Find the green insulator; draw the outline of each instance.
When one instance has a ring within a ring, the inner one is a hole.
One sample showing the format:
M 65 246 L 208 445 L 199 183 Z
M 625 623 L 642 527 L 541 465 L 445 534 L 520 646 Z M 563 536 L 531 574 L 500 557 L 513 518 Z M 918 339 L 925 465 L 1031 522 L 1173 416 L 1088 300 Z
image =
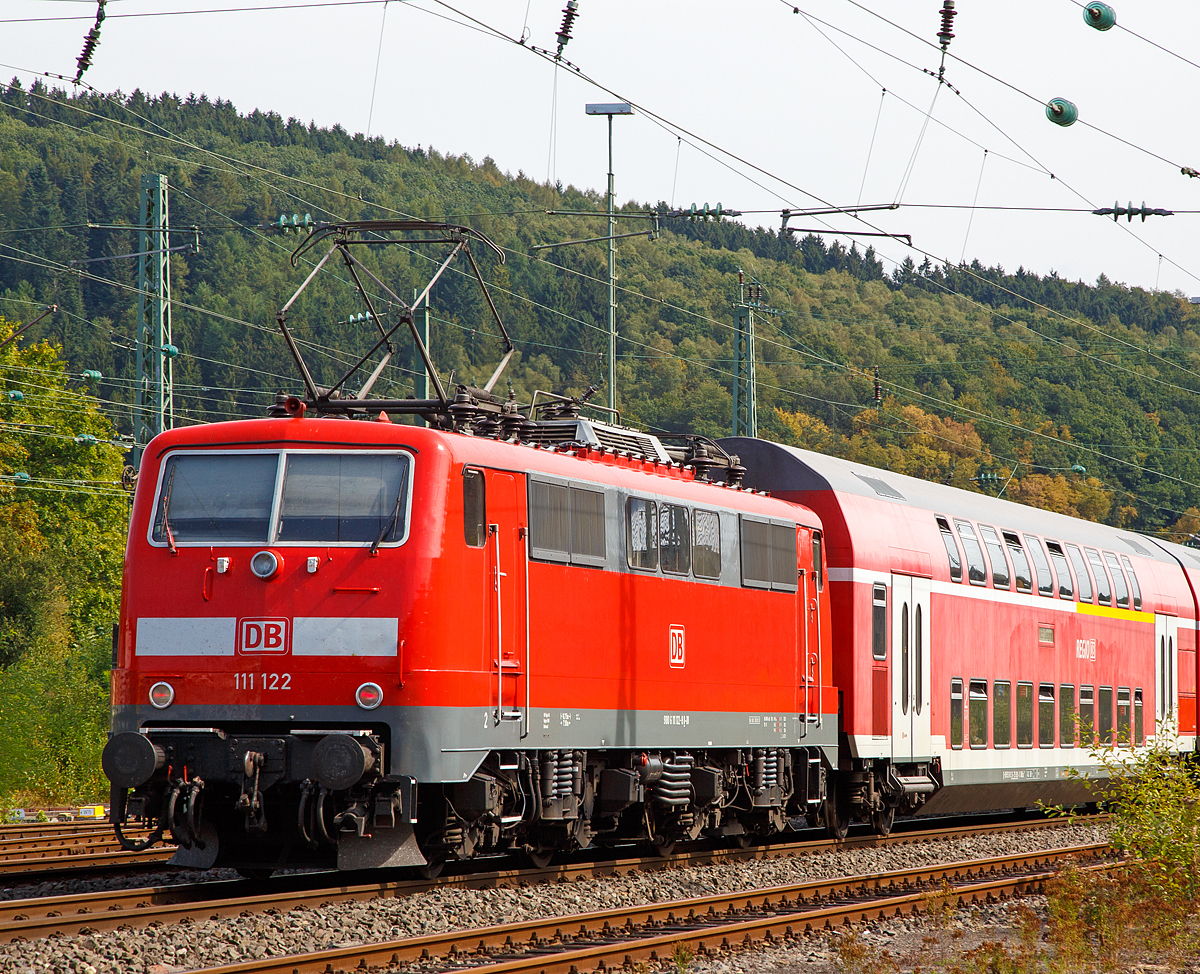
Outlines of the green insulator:
M 1046 105 L 1046 115 L 1049 120 L 1063 127 L 1072 125 L 1078 118 L 1078 109 L 1074 103 L 1064 98 L 1052 98 Z
M 172 344 L 164 344 L 161 350 L 163 355 L 168 359 L 172 359 L 176 357 L 180 354 L 178 347 Z
M 1072 472 L 1080 474 L 1086 474 L 1086 469 L 1083 465 L 1079 464 L 1075 464 L 1070 468 Z
M 1086 23 L 1098 30 L 1107 31 L 1116 25 L 1116 17 L 1114 8 L 1105 3 L 1094 0 L 1084 7 L 1083 15 Z
M 85 370 L 81 373 L 83 379 L 93 381 L 98 381 L 102 380 L 103 376 L 101 372 L 97 370 Z
M 9 390 L 6 394 L 11 401 L 18 402 L 23 401 L 24 397 L 23 393 L 19 390 Z
M 21 486 L 26 485 L 31 481 L 30 475 L 24 471 L 17 471 L 8 478 Z
M 97 445 L 98 439 L 93 434 L 84 433 L 74 437 L 74 440 L 77 444 L 88 447 L 93 447 Z

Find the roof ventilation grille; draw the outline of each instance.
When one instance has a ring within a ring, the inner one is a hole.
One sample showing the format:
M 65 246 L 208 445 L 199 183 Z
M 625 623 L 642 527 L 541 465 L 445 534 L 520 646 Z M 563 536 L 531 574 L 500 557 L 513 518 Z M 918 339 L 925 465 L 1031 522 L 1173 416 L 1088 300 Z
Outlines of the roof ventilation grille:
M 882 497 L 894 500 L 905 501 L 906 499 L 903 495 L 884 481 L 878 478 L 866 476 L 856 473 L 855 476 L 873 489 L 875 493 Z

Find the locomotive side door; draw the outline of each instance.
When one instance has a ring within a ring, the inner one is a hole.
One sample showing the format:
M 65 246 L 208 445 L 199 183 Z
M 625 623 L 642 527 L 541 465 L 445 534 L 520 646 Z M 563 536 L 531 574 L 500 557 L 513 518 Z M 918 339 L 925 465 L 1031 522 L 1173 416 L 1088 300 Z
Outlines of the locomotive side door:
M 526 683 L 528 666 L 526 533 L 525 488 L 513 473 L 486 470 L 486 481 L 489 584 L 492 595 L 489 616 L 487 653 L 493 681 L 491 692 L 495 723 L 520 720 L 523 735 L 526 730 Z
M 929 610 L 931 583 L 929 579 L 893 574 L 891 578 L 892 596 L 892 752 L 893 762 L 908 762 L 928 757 L 931 753 Z

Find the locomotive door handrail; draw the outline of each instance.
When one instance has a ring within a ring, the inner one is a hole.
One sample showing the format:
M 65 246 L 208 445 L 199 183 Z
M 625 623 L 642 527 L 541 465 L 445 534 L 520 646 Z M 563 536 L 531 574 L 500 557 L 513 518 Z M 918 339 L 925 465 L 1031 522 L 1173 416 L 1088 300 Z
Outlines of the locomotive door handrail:
M 803 666 L 801 670 L 804 683 L 804 708 L 801 721 L 800 735 L 801 739 L 806 738 L 809 720 L 809 700 L 810 684 L 809 650 L 808 593 L 808 577 L 805 569 L 799 568 L 798 573 L 802 581 L 801 619 L 804 638 Z
M 487 530 L 494 542 L 495 561 L 494 574 L 494 591 L 496 599 L 496 658 L 497 690 L 496 705 L 493 715 L 493 726 L 499 726 L 502 721 L 521 721 L 521 737 L 527 736 L 529 699 L 528 691 L 529 647 L 528 560 L 525 559 L 524 571 L 525 629 L 525 657 L 524 674 L 526 682 L 526 701 L 524 709 L 518 709 L 517 698 L 513 698 L 513 710 L 505 710 L 503 702 L 504 682 L 504 673 L 506 666 L 512 668 L 520 666 L 517 660 L 505 660 L 503 641 L 504 636 L 502 606 L 504 595 L 500 579 L 508 577 L 508 573 L 502 570 L 500 524 L 490 523 Z M 518 536 L 523 542 L 526 529 L 520 526 Z

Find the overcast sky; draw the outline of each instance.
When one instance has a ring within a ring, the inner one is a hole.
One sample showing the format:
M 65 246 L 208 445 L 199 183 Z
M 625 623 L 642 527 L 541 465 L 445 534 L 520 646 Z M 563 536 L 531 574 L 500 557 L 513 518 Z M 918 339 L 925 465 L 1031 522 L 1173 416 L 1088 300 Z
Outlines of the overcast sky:
M 1178 0 L 1117 2 L 1118 27 L 1103 33 L 1088 26 L 1075 0 L 961 1 L 944 74 L 954 90 L 903 62 L 938 72 L 939 0 L 800 0 L 800 14 L 779 0 L 655 2 L 579 0 L 579 15 L 564 56 L 597 83 L 636 104 L 635 115 L 614 120 L 617 199 L 722 205 L 747 211 L 747 223 L 778 226 L 781 207 L 902 203 L 898 210 L 861 213 L 871 226 L 847 216 L 793 219 L 793 225 L 911 234 L 915 250 L 896 240 L 873 240 L 889 271 L 902 259 L 973 260 L 1093 282 L 1101 273 L 1128 284 L 1200 295 L 1199 213 L 1115 222 L 1088 213 L 969 210 L 977 195 L 979 206 L 1090 208 L 1129 202 L 1175 210 L 1200 209 L 1200 180 L 1182 176 L 1180 166 L 1200 167 L 1196 107 L 1200 70 L 1130 32 L 1200 64 L 1200 4 Z M 527 45 L 554 48 L 564 0 L 487 0 L 345 1 L 312 8 L 266 0 L 109 0 L 99 48 L 86 80 L 101 90 L 194 93 L 347 129 L 495 161 L 503 170 L 603 190 L 607 165 L 605 119 L 585 116 L 584 104 L 615 97 L 571 71 L 465 22 L 464 13 Z M 0 21 L 50 17 L 78 19 L 0 23 L 0 61 L 27 84 L 41 70 L 70 75 L 97 7 L 94 0 L 0 0 Z M 1067 129 L 1048 122 L 1042 104 L 1054 96 L 1077 104 L 1080 121 Z M 288 9 L 151 16 L 127 15 L 269 5 Z

